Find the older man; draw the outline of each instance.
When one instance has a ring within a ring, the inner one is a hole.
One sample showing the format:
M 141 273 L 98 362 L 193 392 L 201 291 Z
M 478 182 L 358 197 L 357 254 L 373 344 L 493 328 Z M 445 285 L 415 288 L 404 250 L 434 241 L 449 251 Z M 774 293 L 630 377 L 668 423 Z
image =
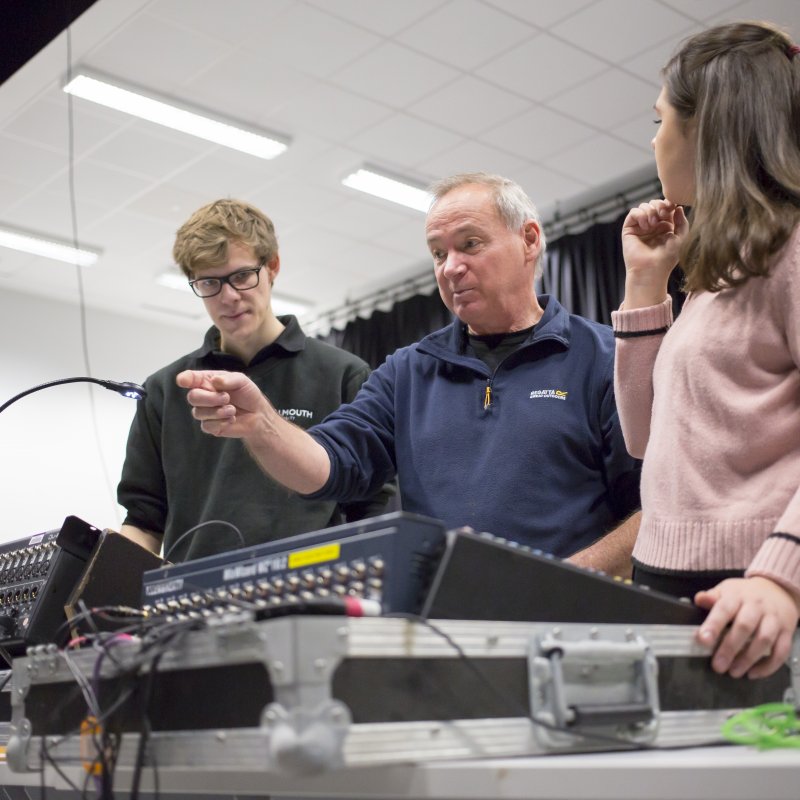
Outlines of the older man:
M 368 380 L 355 399 L 306 432 L 284 420 L 245 375 L 188 371 L 177 376 L 204 431 L 215 436 L 243 438 L 251 454 L 269 475 L 294 491 L 310 497 L 344 500 L 369 494 L 397 472 L 404 509 L 442 519 L 450 527 L 469 525 L 616 574 L 628 573 L 637 524 L 639 464 L 628 456 L 621 438 L 613 393 L 613 338 L 609 328 L 569 314 L 554 298 L 534 293 L 535 272 L 544 250 L 544 238 L 534 205 L 518 185 L 500 176 L 475 173 L 451 177 L 432 187 L 433 203 L 427 217 L 426 232 L 441 297 L 457 318 L 452 325 L 394 353 Z

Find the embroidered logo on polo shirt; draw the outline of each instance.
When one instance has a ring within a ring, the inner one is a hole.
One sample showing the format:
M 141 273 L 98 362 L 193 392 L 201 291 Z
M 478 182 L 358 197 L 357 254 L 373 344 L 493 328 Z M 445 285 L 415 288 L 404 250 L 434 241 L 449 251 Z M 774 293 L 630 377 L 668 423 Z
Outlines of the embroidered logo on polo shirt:
M 285 418 L 291 421 L 302 418 L 311 420 L 313 417 L 313 411 L 306 409 L 289 408 L 287 409 L 278 409 L 278 412 Z
M 549 399 L 566 400 L 568 395 L 568 391 L 564 391 L 557 389 L 540 389 L 531 391 L 530 395 L 530 399 Z

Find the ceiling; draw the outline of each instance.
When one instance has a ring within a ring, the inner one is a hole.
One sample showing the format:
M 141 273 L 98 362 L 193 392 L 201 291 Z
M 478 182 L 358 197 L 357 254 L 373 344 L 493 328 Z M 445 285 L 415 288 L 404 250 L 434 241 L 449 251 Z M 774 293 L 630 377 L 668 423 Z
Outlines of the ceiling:
M 658 71 L 681 38 L 719 20 L 769 18 L 800 38 L 800 3 L 790 0 L 292 0 L 99 0 L 72 24 L 71 63 L 199 108 L 289 137 L 292 146 L 280 157 L 265 162 L 77 99 L 72 100 L 73 165 L 70 169 L 70 113 L 62 85 L 68 70 L 67 38 L 64 32 L 0 86 L 0 225 L 66 240 L 102 250 L 101 260 L 81 273 L 86 306 L 200 330 L 207 324 L 201 302 L 191 294 L 156 284 L 155 277 L 169 267 L 174 231 L 196 208 L 220 196 L 252 201 L 275 220 L 283 261 L 275 292 L 311 304 L 303 318 L 311 324 L 348 302 L 428 269 L 421 214 L 341 186 L 342 177 L 366 163 L 423 183 L 457 171 L 496 171 L 521 182 L 545 216 L 651 168 L 652 106 L 659 89 Z M 0 287 L 75 302 L 80 299 L 76 267 L 0 248 Z

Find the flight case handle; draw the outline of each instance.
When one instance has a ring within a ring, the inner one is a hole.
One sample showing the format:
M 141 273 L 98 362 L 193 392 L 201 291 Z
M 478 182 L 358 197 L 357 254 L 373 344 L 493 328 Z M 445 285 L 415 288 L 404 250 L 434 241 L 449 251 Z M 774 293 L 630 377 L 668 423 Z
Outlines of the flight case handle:
M 594 630 L 591 638 L 567 640 L 557 632 L 534 637 L 531 644 L 530 673 L 530 688 L 532 717 L 546 726 L 537 726 L 536 735 L 549 749 L 565 749 L 586 737 L 611 737 L 639 745 L 653 740 L 657 731 L 659 710 L 657 675 L 657 662 L 650 646 L 642 637 L 629 634 L 623 642 L 605 639 Z

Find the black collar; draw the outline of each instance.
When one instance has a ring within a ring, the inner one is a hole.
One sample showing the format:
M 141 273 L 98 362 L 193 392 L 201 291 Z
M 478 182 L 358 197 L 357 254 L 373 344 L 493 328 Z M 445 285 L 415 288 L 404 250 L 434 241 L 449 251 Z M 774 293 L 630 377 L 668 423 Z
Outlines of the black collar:
M 248 366 L 254 365 L 276 355 L 284 354 L 289 355 L 302 351 L 305 346 L 306 337 L 294 316 L 286 315 L 277 318 L 285 327 L 277 339 L 257 352 Z M 203 344 L 198 353 L 200 359 L 217 368 L 227 368 L 244 366 L 243 362 L 238 357 L 220 350 L 220 331 L 213 325 L 206 333 Z

